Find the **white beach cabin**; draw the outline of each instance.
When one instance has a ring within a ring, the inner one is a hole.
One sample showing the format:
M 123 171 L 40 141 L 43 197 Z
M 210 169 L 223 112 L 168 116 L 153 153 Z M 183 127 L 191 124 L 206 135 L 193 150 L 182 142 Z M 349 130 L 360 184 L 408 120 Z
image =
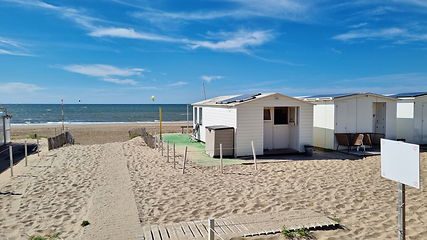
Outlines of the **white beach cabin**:
M 314 119 L 313 123 L 314 129 L 314 146 L 330 149 L 336 149 L 338 144 L 334 134 L 337 133 L 383 133 L 387 139 L 396 139 L 396 110 L 397 100 L 394 98 L 372 93 L 355 93 L 353 94 L 342 94 L 320 95 L 301 98 L 306 101 L 314 103 Z
M 10 121 L 12 116 L 11 115 L 7 115 L 7 110 L 4 108 L 0 106 L 0 146 L 4 145 L 11 142 L 11 130 Z M 2 112 L 2 110 L 5 110 L 5 112 Z
M 251 141 L 254 142 L 255 150 L 257 155 L 266 155 L 268 151 L 276 149 L 292 149 L 298 152 L 304 152 L 304 145 L 313 145 L 313 104 L 277 93 L 268 93 L 266 94 L 248 94 L 228 96 L 222 96 L 195 103 L 193 103 L 193 123 L 195 127 L 195 138 L 200 141 L 205 142 L 211 138 L 206 139 L 207 131 L 230 128 L 234 128 L 233 157 L 252 155 Z
M 394 97 L 398 99 L 397 106 L 397 139 L 405 139 L 406 142 L 417 144 L 427 144 L 427 92 L 415 92 L 411 93 L 402 93 L 389 96 Z

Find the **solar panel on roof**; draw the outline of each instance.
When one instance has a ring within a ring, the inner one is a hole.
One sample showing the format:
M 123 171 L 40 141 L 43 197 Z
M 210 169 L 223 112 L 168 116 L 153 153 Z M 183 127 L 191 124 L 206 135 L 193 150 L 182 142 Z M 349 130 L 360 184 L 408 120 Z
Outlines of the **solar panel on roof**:
M 420 96 L 427 95 L 427 92 L 414 92 L 410 93 L 403 93 L 391 95 L 389 97 L 399 98 L 402 97 L 416 97 Z
M 343 96 L 350 95 L 349 93 L 345 93 L 343 94 L 325 94 L 315 95 L 306 97 L 304 97 L 308 99 L 315 98 L 333 98 Z
M 234 97 L 220 101 L 216 102 L 218 104 L 226 104 L 234 102 L 242 102 L 253 99 L 257 96 L 262 94 L 260 93 L 256 94 L 244 94 Z

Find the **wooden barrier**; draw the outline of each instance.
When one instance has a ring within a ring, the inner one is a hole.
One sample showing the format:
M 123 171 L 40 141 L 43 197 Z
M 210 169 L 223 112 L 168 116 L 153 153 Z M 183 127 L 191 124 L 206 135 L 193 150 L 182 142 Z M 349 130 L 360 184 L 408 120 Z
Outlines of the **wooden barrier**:
M 48 150 L 59 148 L 68 143 L 70 144 L 74 144 L 74 139 L 70 133 L 68 132 L 64 132 L 66 133 L 61 133 L 60 135 L 50 138 L 48 138 Z

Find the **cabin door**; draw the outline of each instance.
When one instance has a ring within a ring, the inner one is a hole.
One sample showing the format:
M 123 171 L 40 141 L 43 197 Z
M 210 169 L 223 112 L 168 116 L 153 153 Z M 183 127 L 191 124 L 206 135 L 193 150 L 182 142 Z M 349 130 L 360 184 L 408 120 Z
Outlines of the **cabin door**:
M 274 149 L 278 149 L 289 148 L 289 128 L 288 121 L 289 111 L 288 107 L 276 107 L 274 108 L 273 119 L 273 147 Z
M 274 108 L 264 108 L 264 149 L 273 149 L 273 112 Z
M 348 119 L 347 114 L 348 116 L 347 106 L 347 102 L 336 102 L 335 107 L 335 114 L 336 118 L 335 127 L 335 133 L 347 133 L 347 129 Z
M 421 140 L 423 144 L 427 143 L 427 102 L 423 102 L 422 105 L 422 133 Z
M 376 105 L 375 110 L 375 119 L 374 117 L 375 123 L 375 133 L 380 133 L 385 134 L 386 132 L 386 103 L 384 102 L 375 102 L 377 103 L 373 103 Z

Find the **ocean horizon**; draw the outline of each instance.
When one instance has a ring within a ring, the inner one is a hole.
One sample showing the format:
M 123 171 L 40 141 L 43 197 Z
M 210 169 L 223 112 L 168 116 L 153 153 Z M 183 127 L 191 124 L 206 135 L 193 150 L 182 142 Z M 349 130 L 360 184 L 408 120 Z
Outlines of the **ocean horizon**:
M 64 124 L 69 125 L 98 124 L 115 124 L 138 123 L 154 123 L 160 121 L 159 108 L 162 110 L 162 122 L 187 122 L 187 104 L 64 104 Z M 11 126 L 52 125 L 62 125 L 62 108 L 61 104 L 2 104 L 2 106 L 7 108 L 7 114 L 12 115 Z M 188 106 L 188 118 L 191 123 L 193 117 L 192 106 Z

